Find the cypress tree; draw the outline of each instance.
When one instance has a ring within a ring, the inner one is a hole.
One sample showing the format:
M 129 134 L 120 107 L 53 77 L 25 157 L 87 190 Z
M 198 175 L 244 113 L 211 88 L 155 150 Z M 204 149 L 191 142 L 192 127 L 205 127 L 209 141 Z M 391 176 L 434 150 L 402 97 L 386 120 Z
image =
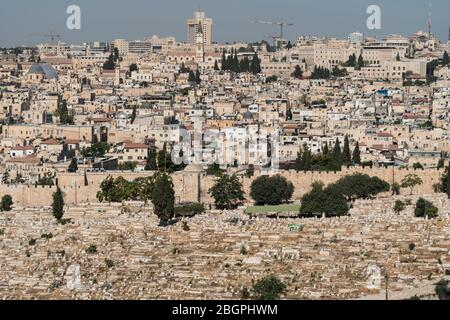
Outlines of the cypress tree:
M 308 148 L 304 153 L 304 170 L 306 171 L 310 171 L 312 168 L 312 154 L 310 150 Z
M 356 145 L 353 152 L 353 156 L 352 159 L 354 164 L 361 164 L 361 159 L 360 155 L 359 142 L 356 142 Z
M 346 135 L 344 140 L 344 144 L 342 156 L 342 161 L 345 165 L 349 165 L 350 164 L 352 159 L 351 160 L 351 155 L 349 143 L 348 135 Z
M 295 161 L 295 170 L 298 172 L 303 170 L 302 161 L 302 149 L 301 147 L 298 153 L 297 152 L 297 157 Z
M 156 160 L 156 152 L 152 150 L 152 151 L 149 152 L 147 161 L 144 170 L 149 171 L 154 171 L 158 170 L 158 168 Z
M 221 67 L 222 71 L 226 71 L 227 69 L 227 62 L 226 57 L 225 50 L 223 50 L 222 55 L 222 62 Z
M 195 83 L 196 81 L 196 77 L 195 73 L 191 70 L 189 72 L 189 76 L 188 81 L 192 83 Z
M 214 64 L 214 69 L 215 71 L 219 71 L 219 69 L 218 64 L 217 59 Z
M 447 171 L 446 188 L 446 192 L 450 200 L 450 166 L 448 168 L 447 166 Z
M 77 172 L 78 169 L 77 160 L 76 158 L 72 158 L 71 162 L 68 168 L 68 172 L 73 173 Z
M 173 188 L 173 184 L 170 178 L 167 174 L 162 174 L 156 179 L 154 186 L 151 199 L 154 206 L 154 211 L 160 220 L 162 225 L 173 217 L 174 213 L 175 193 Z
M 57 190 L 53 195 L 52 211 L 53 215 L 58 221 L 62 218 L 63 214 L 64 206 L 64 199 L 63 194 L 60 188 L 58 187 L 57 186 Z
M 333 151 L 333 165 L 336 171 L 337 170 L 341 170 L 342 162 L 342 157 L 340 145 L 338 138 L 336 138 L 335 145 Z
M 260 61 L 258 56 L 256 52 L 255 53 L 252 60 L 250 70 L 251 68 L 251 72 L 256 75 L 257 73 L 258 75 L 261 71 Z
M 357 62 L 357 67 L 360 71 L 364 66 L 364 61 L 361 53 L 360 55 Z
M 323 156 L 328 156 L 329 154 L 329 149 L 328 144 L 326 141 L 323 147 L 323 151 L 322 152 Z
M 450 62 L 450 60 L 449 55 L 447 51 L 445 51 L 443 56 L 443 60 L 442 65 L 445 66 L 449 64 Z
M 195 82 L 196 84 L 200 84 L 201 82 L 201 75 L 199 70 L 197 68 L 195 75 Z
M 241 72 L 240 71 L 239 59 L 238 58 L 236 50 L 234 55 L 233 62 L 234 71 L 237 73 Z

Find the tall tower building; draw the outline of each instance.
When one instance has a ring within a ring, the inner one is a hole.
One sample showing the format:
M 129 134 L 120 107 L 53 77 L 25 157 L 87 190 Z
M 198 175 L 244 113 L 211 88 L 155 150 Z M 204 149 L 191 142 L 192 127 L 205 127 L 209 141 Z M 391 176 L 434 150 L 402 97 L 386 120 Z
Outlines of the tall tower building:
M 208 46 L 212 44 L 212 30 L 213 20 L 206 17 L 205 12 L 198 11 L 194 13 L 194 17 L 187 20 L 188 34 L 188 42 L 193 45 L 197 44 L 197 40 L 199 33 L 202 34 L 204 45 Z

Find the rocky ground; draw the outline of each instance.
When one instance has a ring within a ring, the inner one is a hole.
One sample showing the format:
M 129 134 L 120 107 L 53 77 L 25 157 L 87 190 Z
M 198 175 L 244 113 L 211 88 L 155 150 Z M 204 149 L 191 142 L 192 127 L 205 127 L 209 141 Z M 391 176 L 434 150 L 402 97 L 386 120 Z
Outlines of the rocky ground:
M 288 287 L 287 299 L 352 299 L 366 296 L 383 297 L 385 286 L 385 274 L 388 273 L 388 289 L 394 297 L 404 297 L 398 292 L 416 292 L 418 287 L 421 295 L 432 294 L 432 283 L 444 277 L 446 269 L 450 269 L 450 226 L 449 221 L 450 201 L 443 195 L 427 196 L 440 208 L 440 218 L 432 220 L 414 218 L 412 205 L 398 216 L 392 209 L 395 199 L 389 198 L 356 202 L 349 217 L 326 219 L 285 219 L 249 218 L 241 212 L 211 212 L 186 220 L 189 231 L 181 222 L 166 228 L 158 227 L 158 221 L 149 208 L 136 204 L 85 204 L 66 208 L 65 217 L 71 221 L 64 225 L 56 223 L 49 208 L 16 208 L 10 212 L 0 214 L 0 298 L 7 299 L 239 299 L 243 287 L 251 287 L 253 281 L 269 275 L 277 275 Z M 293 224 L 301 225 L 300 229 L 295 231 L 288 227 Z

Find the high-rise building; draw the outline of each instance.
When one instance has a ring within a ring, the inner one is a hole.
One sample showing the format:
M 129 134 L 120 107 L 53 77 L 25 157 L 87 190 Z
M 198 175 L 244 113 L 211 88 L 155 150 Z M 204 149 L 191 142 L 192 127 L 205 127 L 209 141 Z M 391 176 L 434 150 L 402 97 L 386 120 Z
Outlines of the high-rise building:
M 212 30 L 213 20 L 206 17 L 205 12 L 194 12 L 194 17 L 187 20 L 188 34 L 188 42 L 195 45 L 197 42 L 197 37 L 199 33 L 202 33 L 204 44 L 206 46 L 212 45 Z

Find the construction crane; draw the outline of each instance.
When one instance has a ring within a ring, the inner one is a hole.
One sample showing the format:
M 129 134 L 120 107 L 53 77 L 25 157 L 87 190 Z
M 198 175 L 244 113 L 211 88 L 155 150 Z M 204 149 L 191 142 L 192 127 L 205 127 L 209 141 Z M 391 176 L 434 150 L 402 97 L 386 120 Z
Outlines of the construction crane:
M 284 34 L 284 28 L 288 26 L 292 26 L 295 24 L 291 23 L 287 23 L 282 20 L 277 22 L 271 21 L 264 21 L 258 20 L 260 21 L 252 21 L 252 23 L 266 24 L 277 25 L 280 27 L 280 40 L 282 41 Z
M 57 34 L 52 31 L 51 31 L 47 34 L 30 34 L 30 36 L 43 37 L 49 38 L 51 39 L 51 43 L 55 43 L 54 42 L 56 38 L 60 38 L 62 36 L 58 34 Z

